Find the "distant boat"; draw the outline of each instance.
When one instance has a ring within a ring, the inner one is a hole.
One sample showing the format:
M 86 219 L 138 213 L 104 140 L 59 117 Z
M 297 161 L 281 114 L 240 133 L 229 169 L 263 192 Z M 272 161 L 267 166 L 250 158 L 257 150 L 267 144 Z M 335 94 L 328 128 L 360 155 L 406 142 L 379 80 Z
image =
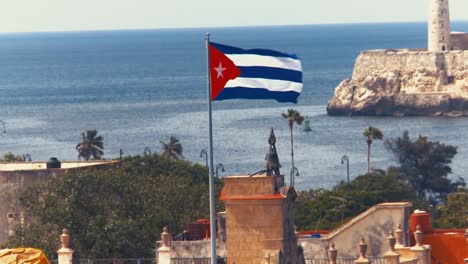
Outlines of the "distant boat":
M 310 120 L 307 116 L 306 119 L 304 123 L 304 131 L 309 132 L 313 130 L 310 128 Z

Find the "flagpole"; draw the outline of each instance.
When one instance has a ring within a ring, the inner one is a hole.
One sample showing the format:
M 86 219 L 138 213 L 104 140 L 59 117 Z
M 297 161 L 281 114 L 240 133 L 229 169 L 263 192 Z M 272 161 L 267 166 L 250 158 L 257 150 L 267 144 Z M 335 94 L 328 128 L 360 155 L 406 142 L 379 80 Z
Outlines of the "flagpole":
M 215 202 L 214 184 L 213 169 L 213 146 L 212 119 L 211 86 L 210 60 L 209 43 L 209 38 L 210 34 L 206 32 L 206 36 L 205 38 L 206 42 L 207 56 L 207 73 L 208 105 L 208 114 L 209 136 L 209 187 L 210 195 L 209 193 L 210 213 L 210 225 L 211 259 L 211 264 L 217 264 L 216 243 L 216 233 Z

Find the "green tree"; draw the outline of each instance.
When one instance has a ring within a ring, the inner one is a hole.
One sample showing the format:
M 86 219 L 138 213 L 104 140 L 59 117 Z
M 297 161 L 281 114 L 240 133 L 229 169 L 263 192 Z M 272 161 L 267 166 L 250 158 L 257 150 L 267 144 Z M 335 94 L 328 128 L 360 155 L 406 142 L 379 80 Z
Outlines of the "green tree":
M 54 178 L 45 184 L 32 186 L 20 192 L 15 198 L 21 205 L 30 220 L 24 230 L 19 230 L 6 246 L 13 247 L 22 245 L 46 249 L 50 258 L 54 258 L 59 234 L 63 227 L 69 230 L 77 258 L 129 258 L 154 256 L 154 242 L 158 240 L 163 226 L 167 225 L 172 234 L 182 233 L 185 224 L 199 218 L 207 218 L 209 214 L 208 195 L 208 172 L 203 166 L 180 160 L 173 162 L 156 154 L 142 156 L 126 157 L 121 168 L 117 167 L 95 170 L 75 170 Z M 216 180 L 216 192 L 219 196 L 222 180 Z M 223 209 L 221 204 L 217 203 L 219 211 Z
M 448 194 L 447 199 L 447 204 L 443 205 L 438 208 L 438 217 L 436 218 L 435 225 L 441 228 L 464 228 L 468 223 L 468 189 L 464 188 L 458 188 L 458 191 L 453 193 Z
M 76 145 L 76 149 L 78 152 L 78 157 L 79 159 L 83 158 L 84 160 L 88 160 L 92 157 L 94 159 L 100 159 L 103 154 L 104 145 L 102 136 L 97 136 L 97 130 L 87 130 L 81 134 L 82 138 L 82 142 Z
M 162 143 L 162 147 L 163 153 L 162 151 L 162 156 L 170 160 L 176 160 L 183 159 L 183 148 L 178 138 L 174 136 L 170 136 L 170 137 L 168 142 L 160 141 L 161 145 Z
M 449 165 L 457 152 L 457 148 L 450 145 L 446 145 L 442 143 L 429 141 L 427 137 L 421 136 L 414 140 L 410 138 L 406 130 L 401 137 L 390 139 L 385 142 L 385 146 L 393 153 L 399 166 L 389 168 L 389 170 L 405 183 L 415 190 L 420 199 L 424 199 L 433 203 L 437 201 L 444 201 L 447 194 L 456 190 L 458 184 L 452 183 L 448 176 L 452 171 Z
M 11 152 L 8 152 L 4 154 L 2 159 L 1 160 L 9 162 L 16 161 L 23 161 L 25 160 L 23 156 L 19 154 L 15 154 Z
M 424 206 L 424 202 L 418 201 L 413 191 L 407 186 L 396 178 L 382 171 L 378 171 L 373 173 L 360 176 L 348 183 L 343 181 L 337 185 L 331 190 L 323 190 L 323 189 L 303 191 L 298 192 L 298 197 L 295 204 L 295 222 L 299 229 L 304 230 L 330 230 L 338 226 L 370 208 L 378 203 L 389 202 L 411 201 L 416 206 Z
M 368 145 L 367 162 L 368 173 L 370 173 L 370 165 L 371 145 L 373 141 L 374 140 L 381 140 L 383 137 L 383 133 L 377 128 L 370 126 L 364 130 L 363 135 L 366 139 L 367 145 Z
M 293 132 L 293 127 L 295 122 L 299 125 L 301 125 L 304 120 L 304 118 L 300 113 L 300 112 L 294 109 L 289 109 L 288 108 L 287 113 L 283 113 L 281 114 L 283 118 L 287 119 L 290 130 L 291 150 L 291 174 L 293 173 L 294 165 L 294 147 Z M 294 177 L 295 176 L 291 175 L 291 186 L 294 186 Z

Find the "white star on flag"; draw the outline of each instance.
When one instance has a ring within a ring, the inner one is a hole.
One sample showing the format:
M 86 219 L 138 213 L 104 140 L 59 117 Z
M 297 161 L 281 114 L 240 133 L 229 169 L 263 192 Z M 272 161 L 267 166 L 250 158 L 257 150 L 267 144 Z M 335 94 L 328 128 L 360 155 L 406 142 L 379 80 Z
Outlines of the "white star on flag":
M 217 73 L 217 78 L 221 77 L 225 77 L 223 75 L 223 71 L 224 71 L 227 69 L 222 67 L 222 63 L 220 62 L 218 67 L 216 68 L 214 68 Z

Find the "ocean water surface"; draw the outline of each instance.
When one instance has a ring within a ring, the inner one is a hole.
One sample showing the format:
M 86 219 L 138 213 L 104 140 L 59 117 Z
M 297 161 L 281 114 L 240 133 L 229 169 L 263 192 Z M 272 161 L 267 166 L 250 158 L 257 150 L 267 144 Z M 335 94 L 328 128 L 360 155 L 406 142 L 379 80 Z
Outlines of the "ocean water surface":
M 204 164 L 205 160 L 200 157 L 200 151 L 208 146 L 205 32 L 210 32 L 212 41 L 245 48 L 269 48 L 297 54 L 302 60 L 304 72 L 304 89 L 298 104 L 282 104 L 274 101 L 232 100 L 213 103 L 215 163 L 223 163 L 226 170 L 221 176 L 250 173 L 263 169 L 269 131 L 273 127 L 277 136 L 277 145 L 283 174 L 290 174 L 290 148 L 289 127 L 280 114 L 293 106 L 309 118 L 313 132 L 304 132 L 301 127 L 295 126 L 295 160 L 301 176 L 296 180 L 296 188 L 303 189 L 322 187 L 329 188 L 346 178 L 346 167 L 339 162 L 344 154 L 350 157 L 351 179 L 365 172 L 367 147 L 361 131 L 369 125 L 379 127 L 387 138 L 399 136 L 406 130 L 410 130 L 410 136 L 425 135 L 431 139 L 458 146 L 458 153 L 454 161 L 452 178 L 463 177 L 468 180 L 465 173 L 468 169 L 468 118 L 392 117 L 330 117 L 326 115 L 326 105 L 340 81 L 351 76 L 355 59 L 362 50 L 388 48 L 427 48 L 427 29 L 425 23 L 402 23 L 397 24 L 363 24 L 193 29 L 76 32 L 19 34 L 0 34 L 0 117 L 7 125 L 7 134 L 0 137 L 0 153 L 11 152 L 31 155 L 33 160 L 45 160 L 53 156 L 63 160 L 77 160 L 75 146 L 80 140 L 80 133 L 87 129 L 96 129 L 104 137 L 105 159 L 118 157 L 120 148 L 127 155 L 142 154 L 145 147 L 149 147 L 155 152 L 161 151 L 160 140 L 167 140 L 171 134 L 177 136 L 183 145 L 185 159 Z M 381 141 L 376 141 L 372 146 L 372 167 L 384 169 L 395 163 Z M 468 31 L 468 22 L 456 22 L 452 24 L 453 31 Z

